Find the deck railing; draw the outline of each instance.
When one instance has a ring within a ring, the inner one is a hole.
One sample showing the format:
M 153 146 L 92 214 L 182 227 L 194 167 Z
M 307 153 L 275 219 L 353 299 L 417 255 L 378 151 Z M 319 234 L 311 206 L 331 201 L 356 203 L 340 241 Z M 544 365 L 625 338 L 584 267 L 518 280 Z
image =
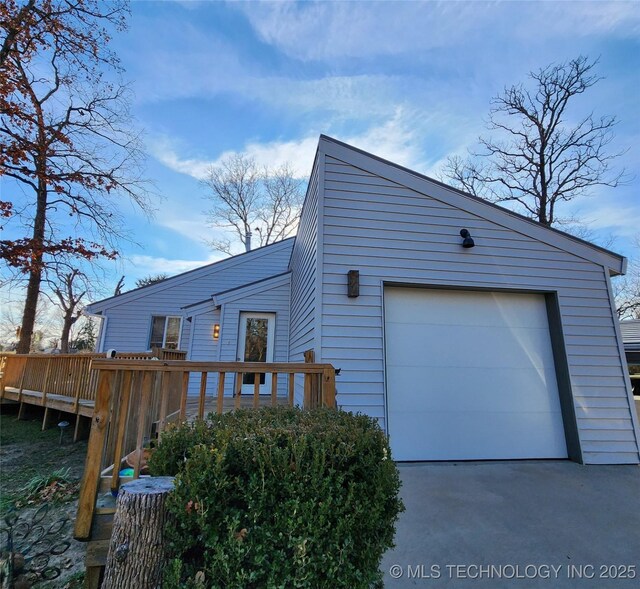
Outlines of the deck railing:
M 4 354 L 0 359 L 0 370 L 2 377 L 0 384 L 0 396 L 3 396 L 7 387 L 17 394 L 17 400 L 21 403 L 25 391 L 37 393 L 38 405 L 47 406 L 47 396 L 54 395 L 64 398 L 73 403 L 73 412 L 77 413 L 80 401 L 94 401 L 96 396 L 97 376 L 91 369 L 92 361 L 106 358 L 105 353 L 77 354 Z M 155 349 L 150 352 L 116 352 L 116 359 L 148 360 L 152 358 L 165 359 L 185 359 L 186 352 L 178 350 Z
M 122 480 L 138 477 L 144 471 L 148 450 L 161 436 L 168 423 L 187 419 L 189 380 L 194 374 L 199 378 L 198 395 L 192 398 L 197 404 L 194 418 L 203 418 L 207 404 L 217 413 L 241 407 L 283 404 L 294 405 L 296 374 L 304 390 L 304 407 L 309 408 L 320 406 L 335 407 L 335 370 L 331 364 L 299 363 L 212 363 L 177 361 L 149 362 L 95 359 L 92 364 L 98 380 L 96 400 L 89 439 L 85 469 L 80 494 L 74 536 L 78 539 L 89 539 L 96 505 L 99 495 L 107 500 L 116 493 Z M 242 394 L 243 375 L 254 375 L 251 395 Z M 270 380 L 270 394 L 260 394 L 261 375 Z M 217 385 L 213 391 L 206 390 L 213 374 L 217 377 Z M 98 508 L 98 513 L 106 514 L 114 509 L 108 506 Z M 132 469 L 125 478 L 120 473 L 126 468 Z

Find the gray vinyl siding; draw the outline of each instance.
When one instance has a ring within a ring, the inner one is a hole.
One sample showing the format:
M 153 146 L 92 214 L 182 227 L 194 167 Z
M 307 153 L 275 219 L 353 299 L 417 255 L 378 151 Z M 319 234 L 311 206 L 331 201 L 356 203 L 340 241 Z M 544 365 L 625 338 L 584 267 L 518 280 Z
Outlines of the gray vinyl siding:
M 385 426 L 384 370 L 383 282 L 441 286 L 557 292 L 583 459 L 588 463 L 633 463 L 638 461 L 638 448 L 633 425 L 626 378 L 618 344 L 616 325 L 609 299 L 606 270 L 599 264 L 486 219 L 334 158 L 327 155 L 324 162 L 324 177 L 322 241 L 322 360 L 343 369 L 337 380 L 339 405 L 347 410 L 363 412 L 377 418 Z M 350 300 L 346 295 L 346 277 L 349 269 L 360 270 L 360 297 Z M 468 228 L 477 246 L 469 251 L 461 248 L 460 228 Z
M 219 340 L 213 340 L 213 325 L 220 322 L 220 309 L 212 309 L 212 310 L 193 316 L 191 324 L 193 335 L 189 352 L 189 359 L 195 361 L 211 362 L 218 361 L 219 351 Z M 188 395 L 195 395 L 199 394 L 201 377 L 199 373 L 192 373 L 190 376 Z M 207 380 L 207 391 L 209 395 L 214 394 L 217 389 L 217 376 L 210 375 Z
M 296 240 L 293 248 L 290 265 L 291 273 L 291 316 L 289 354 L 289 362 L 300 362 L 304 361 L 303 353 L 310 349 L 315 349 L 317 357 L 319 352 L 316 342 L 315 326 L 317 309 L 316 302 L 316 284 L 318 277 L 318 229 L 320 188 L 319 183 L 319 161 L 316 160 L 310 181 Z M 296 402 L 300 403 L 302 399 L 302 386 L 296 381 Z
M 294 240 L 290 239 L 189 272 L 168 279 L 162 283 L 131 292 L 90 306 L 90 312 L 100 311 L 109 318 L 103 348 L 130 351 L 142 351 L 148 348 L 151 319 L 152 315 L 168 315 L 185 316 L 189 314 L 181 308 L 207 299 L 215 293 L 238 287 L 248 283 L 286 272 Z M 191 326 L 187 321 L 183 321 L 183 329 L 180 348 L 185 349 L 189 342 Z

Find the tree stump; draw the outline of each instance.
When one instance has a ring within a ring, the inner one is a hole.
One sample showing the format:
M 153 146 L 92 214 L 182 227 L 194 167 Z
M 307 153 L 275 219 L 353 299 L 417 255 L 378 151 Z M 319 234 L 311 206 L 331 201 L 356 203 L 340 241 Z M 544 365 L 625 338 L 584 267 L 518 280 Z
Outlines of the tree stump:
M 165 502 L 169 492 L 173 489 L 174 479 L 170 477 L 144 477 L 123 485 L 119 492 L 102 589 L 155 589 L 161 586 L 164 561 L 164 539 L 163 534 L 166 517 Z

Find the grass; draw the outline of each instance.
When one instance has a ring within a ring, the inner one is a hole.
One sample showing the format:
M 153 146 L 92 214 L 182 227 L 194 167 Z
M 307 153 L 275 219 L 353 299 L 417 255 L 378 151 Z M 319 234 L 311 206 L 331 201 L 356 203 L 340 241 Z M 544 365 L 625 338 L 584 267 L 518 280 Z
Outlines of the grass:
M 79 484 L 85 464 L 87 441 L 72 442 L 72 427 L 64 433 L 63 444 L 60 444 L 60 430 L 55 426 L 41 432 L 42 418 L 42 409 L 27 408 L 24 420 L 17 421 L 17 407 L 4 405 L 0 409 L 0 523 L 9 509 L 16 509 L 21 521 L 30 521 L 41 504 L 48 504 L 48 511 L 43 522 L 45 530 L 53 523 L 67 518 L 70 522 L 61 533 L 60 538 L 70 542 L 70 549 L 60 554 L 51 554 L 50 564 L 60 569 L 61 577 L 51 581 L 37 580 L 35 586 L 45 589 L 79 589 L 83 586 L 86 545 L 72 539 L 72 528 L 75 515 Z M 59 416 L 54 424 L 64 419 L 73 423 L 73 418 Z
M 58 469 L 50 473 L 38 474 L 29 481 L 23 490 L 28 496 L 32 496 L 55 483 L 62 483 L 67 484 L 73 482 L 70 476 L 70 467 Z
M 17 504 L 34 504 L 46 500 L 68 500 L 76 494 L 73 485 L 77 486 L 83 470 L 86 451 L 86 442 L 72 443 L 70 432 L 65 433 L 64 444 L 59 444 L 60 432 L 56 426 L 41 432 L 41 416 L 34 414 L 32 418 L 18 421 L 15 408 L 3 408 L 0 418 L 0 515 Z M 47 488 L 52 491 L 40 496 Z

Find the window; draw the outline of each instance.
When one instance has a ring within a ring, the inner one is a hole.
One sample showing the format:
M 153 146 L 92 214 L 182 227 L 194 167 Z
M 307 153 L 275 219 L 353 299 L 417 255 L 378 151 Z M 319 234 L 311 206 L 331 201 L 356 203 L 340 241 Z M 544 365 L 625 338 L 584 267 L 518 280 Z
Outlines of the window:
M 150 337 L 149 344 L 149 348 L 157 347 L 171 349 L 178 349 L 180 341 L 181 324 L 182 320 L 181 317 L 169 316 L 152 316 Z

